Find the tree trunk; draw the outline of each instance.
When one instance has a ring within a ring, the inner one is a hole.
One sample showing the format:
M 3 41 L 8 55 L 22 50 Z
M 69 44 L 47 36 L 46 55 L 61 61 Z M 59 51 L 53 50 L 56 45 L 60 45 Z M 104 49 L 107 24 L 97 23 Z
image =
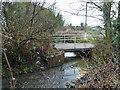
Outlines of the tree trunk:
M 110 16 L 111 6 L 111 2 L 108 2 L 108 13 L 107 17 L 108 15 L 107 26 L 107 43 L 108 53 L 110 57 L 111 55 L 110 42 Z
M 5 57 L 5 59 L 7 63 L 8 67 L 10 71 L 11 79 L 10 77 L 10 82 L 11 88 L 15 88 L 16 81 L 14 77 L 13 76 L 12 70 L 7 57 L 4 47 L 4 44 L 3 47 L 3 53 Z
M 104 2 L 103 7 L 103 15 L 104 23 L 104 27 L 106 31 L 105 32 L 106 38 L 107 36 L 107 29 L 108 17 L 108 6 L 106 2 Z
M 119 0 L 118 7 L 118 22 L 120 26 L 120 1 Z M 118 34 L 120 38 L 120 27 L 118 29 Z M 120 46 L 119 48 L 119 56 L 120 54 Z M 120 42 L 118 42 L 119 43 L 120 45 Z

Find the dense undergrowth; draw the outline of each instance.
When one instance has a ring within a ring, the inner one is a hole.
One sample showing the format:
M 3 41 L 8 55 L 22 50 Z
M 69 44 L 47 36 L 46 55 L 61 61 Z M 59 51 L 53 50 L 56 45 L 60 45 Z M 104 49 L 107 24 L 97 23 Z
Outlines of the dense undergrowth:
M 2 51 L 3 49 L 2 56 L 2 76 L 5 77 L 9 77 L 13 70 L 13 77 L 11 76 L 12 79 L 16 74 L 19 74 L 26 73 L 35 71 L 37 69 L 40 67 L 46 67 L 46 62 L 47 64 L 46 58 L 50 56 L 55 54 L 57 52 L 58 54 L 58 51 L 53 49 L 51 44 L 52 42 L 50 35 L 54 33 L 58 28 L 62 28 L 64 24 L 64 22 L 60 13 L 56 14 L 49 8 L 45 8 L 44 4 L 42 5 L 43 4 L 39 2 L 37 3 L 27 2 L 23 3 L 25 2 L 18 3 L 20 2 L 2 2 L 1 5 L 2 10 L 1 11 L 2 32 Z M 10 66 L 12 71 L 9 72 L 10 68 Z M 39 67 L 38 68 L 38 63 L 39 65 Z M 7 60 L 7 64 L 6 62 Z M 9 69 L 8 67 L 9 65 Z
M 88 68 L 88 73 L 87 73 L 81 78 L 76 81 L 75 80 L 73 87 L 71 84 L 71 88 L 110 88 L 108 89 L 113 88 L 120 89 L 120 70 L 119 66 L 120 64 L 119 59 L 119 55 L 116 54 L 116 52 L 110 52 L 112 53 L 111 56 L 108 56 L 108 54 L 105 41 L 104 39 L 98 42 L 97 43 L 95 47 L 92 51 L 92 59 L 91 57 L 92 63 L 91 61 L 87 62 L 88 65 L 87 70 Z
M 47 67 L 47 58 L 53 57 L 54 56 L 60 53 L 58 50 L 54 49 L 52 49 L 50 54 L 47 55 L 46 53 L 46 56 L 43 56 L 38 49 L 37 49 L 33 51 L 35 52 L 27 55 L 29 55 L 26 59 L 24 58 L 20 60 L 12 62 L 10 62 L 11 68 L 14 76 L 22 74 L 31 73 L 38 71 L 45 70 Z M 7 64 L 3 56 L 3 59 L 2 70 L 3 68 L 2 72 L 2 76 L 3 78 L 7 78 L 10 77 L 10 72 Z

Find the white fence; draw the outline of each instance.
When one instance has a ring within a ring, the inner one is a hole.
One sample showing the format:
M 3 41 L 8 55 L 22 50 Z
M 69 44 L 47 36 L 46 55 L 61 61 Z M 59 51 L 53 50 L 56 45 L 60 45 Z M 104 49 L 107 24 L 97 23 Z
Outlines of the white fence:
M 79 34 L 79 36 L 75 34 L 61 34 L 57 35 L 53 35 L 52 38 L 57 42 L 58 40 L 60 44 L 60 42 L 67 43 L 69 41 L 74 41 L 74 43 L 77 43 L 77 40 L 80 40 L 82 38 Z M 75 35 L 76 35 L 76 36 L 75 37 Z

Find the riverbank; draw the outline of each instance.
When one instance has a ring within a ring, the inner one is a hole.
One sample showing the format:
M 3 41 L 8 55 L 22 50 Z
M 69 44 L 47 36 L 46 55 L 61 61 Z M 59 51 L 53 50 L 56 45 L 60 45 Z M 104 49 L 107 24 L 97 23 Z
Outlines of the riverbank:
M 88 61 L 86 62 L 88 65 L 87 69 L 88 73 L 84 74 L 84 76 L 74 81 L 74 80 L 68 83 L 68 88 L 97 88 L 97 89 L 99 88 L 120 89 L 120 71 L 119 64 L 120 66 L 119 60 L 119 56 L 115 55 L 117 54 L 112 54 L 110 58 L 110 56 L 108 56 L 107 49 L 105 46 L 106 45 L 105 42 L 101 42 L 96 45 L 96 46 L 92 51 L 92 58 L 91 58 L 94 63 L 93 65 L 89 65 Z
M 69 86 L 69 88 L 107 88 L 112 89 L 112 88 L 116 89 L 120 89 L 120 88 L 119 73 L 118 75 L 119 71 L 119 70 L 118 68 L 113 70 L 113 66 L 116 64 L 114 64 L 111 62 L 112 63 L 102 65 L 94 66 L 87 69 L 88 72 L 84 74 L 84 76 L 74 81 L 72 81 L 68 84 Z
M 61 51 L 60 51 L 56 53 L 55 51 L 55 54 L 47 56 L 46 60 L 41 60 L 39 56 L 35 57 L 39 59 L 31 60 L 23 60 L 15 61 L 14 64 L 15 65 L 11 64 L 11 68 L 14 76 L 21 75 L 29 73 L 33 73 L 33 72 L 46 70 L 48 68 L 58 66 L 63 64 L 64 62 L 64 53 Z M 2 70 L 3 68 L 2 73 L 2 78 L 4 79 L 5 78 L 9 78 L 10 76 L 10 72 L 6 62 L 4 62 L 2 66 Z M 55 58 L 59 58 L 59 60 L 57 59 Z
M 79 74 L 79 69 L 84 66 L 86 66 L 84 62 L 85 61 L 83 61 L 79 58 L 70 58 L 66 60 L 68 61 L 67 62 L 60 66 L 52 68 L 47 69 L 43 71 L 38 71 L 33 73 L 29 73 L 21 75 L 18 75 L 15 77 L 17 81 L 16 86 L 18 88 L 67 88 L 65 84 L 67 83 L 65 82 L 70 82 L 72 80 L 79 78 L 78 72 Z M 5 80 L 3 80 L 4 82 L 3 84 L 4 88 L 10 86 L 6 84 Z

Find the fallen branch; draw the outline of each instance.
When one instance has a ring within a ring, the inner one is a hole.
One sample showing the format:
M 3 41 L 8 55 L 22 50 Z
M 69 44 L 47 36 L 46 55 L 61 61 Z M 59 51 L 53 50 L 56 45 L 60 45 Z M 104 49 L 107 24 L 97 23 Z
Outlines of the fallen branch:
M 8 67 L 10 71 L 11 79 L 10 77 L 10 82 L 11 88 L 15 88 L 16 80 L 13 76 L 12 70 L 9 63 L 5 50 L 4 45 L 3 46 L 3 53 L 5 57 L 5 59 L 7 63 Z

